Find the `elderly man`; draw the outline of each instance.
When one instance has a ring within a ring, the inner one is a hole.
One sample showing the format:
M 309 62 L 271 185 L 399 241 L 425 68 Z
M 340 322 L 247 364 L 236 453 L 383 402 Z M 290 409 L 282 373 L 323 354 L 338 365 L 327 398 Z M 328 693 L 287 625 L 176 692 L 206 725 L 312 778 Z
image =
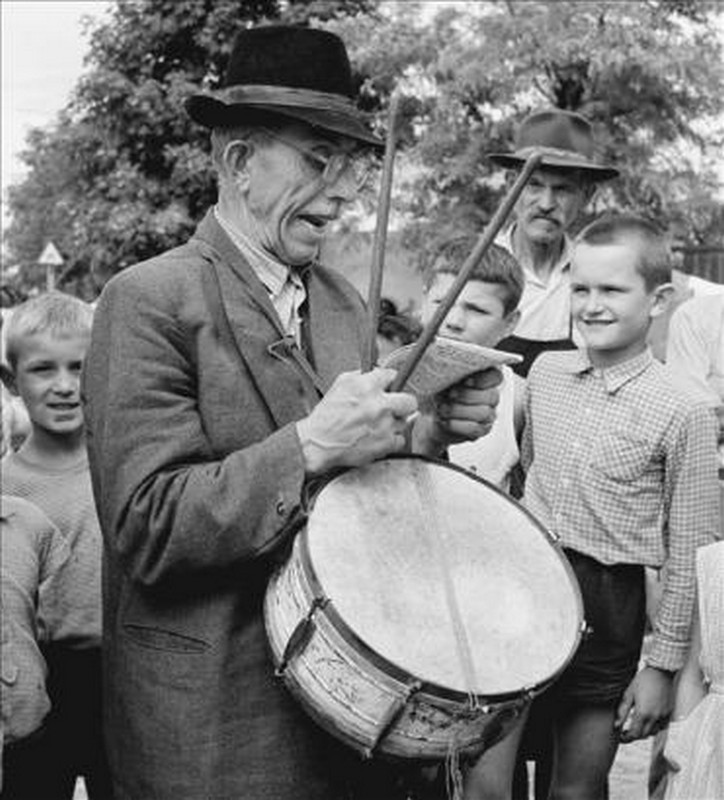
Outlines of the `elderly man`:
M 212 153 L 219 180 L 218 201 L 187 244 L 123 272 L 108 283 L 100 300 L 84 378 L 92 475 L 105 543 L 104 637 L 108 744 L 117 800 L 196 800 L 408 797 L 412 791 L 404 774 L 361 759 L 311 722 L 274 676 L 263 625 L 262 604 L 269 576 L 287 549 L 307 481 L 339 467 L 355 467 L 400 450 L 412 439 L 418 451 L 434 455 L 454 440 L 477 437 L 491 428 L 497 396 L 498 371 L 483 372 L 454 388 L 408 430 L 417 407 L 411 394 L 386 392 L 395 372 L 379 368 L 362 375 L 359 359 L 369 335 L 362 301 L 345 280 L 316 262 L 322 238 L 365 179 L 365 152 L 380 145 L 352 103 L 351 71 L 343 43 L 324 31 L 279 26 L 242 31 L 235 40 L 222 92 L 191 97 L 186 106 L 192 118 L 212 130 Z
M 498 237 L 497 242 L 514 254 L 524 269 L 526 284 L 519 308 L 522 315 L 513 335 L 501 341 L 498 348 L 522 354 L 525 361 L 513 368 L 524 377 L 536 356 L 544 350 L 573 349 L 575 345 L 570 318 L 569 282 L 570 244 L 567 233 L 591 198 L 598 183 L 615 177 L 619 172 L 614 168 L 597 164 L 594 160 L 594 140 L 590 123 L 579 114 L 558 109 L 548 109 L 533 113 L 523 121 L 517 133 L 515 152 L 489 155 L 492 162 L 518 172 L 535 148 L 543 152 L 541 167 L 532 174 L 515 207 L 512 225 Z

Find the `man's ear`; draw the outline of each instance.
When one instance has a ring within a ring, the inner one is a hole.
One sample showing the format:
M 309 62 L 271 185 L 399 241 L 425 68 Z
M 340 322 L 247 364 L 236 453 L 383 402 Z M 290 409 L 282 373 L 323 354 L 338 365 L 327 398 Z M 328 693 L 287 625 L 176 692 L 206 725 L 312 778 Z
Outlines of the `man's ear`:
M 592 201 L 598 190 L 598 184 L 592 181 L 586 181 L 583 188 L 584 194 L 584 208 L 589 205 Z
M 653 291 L 653 304 L 649 315 L 653 318 L 657 317 L 665 313 L 669 308 L 675 296 L 675 288 L 672 282 L 657 286 Z
M 243 187 L 246 185 L 249 176 L 248 167 L 249 159 L 253 152 L 254 148 L 254 143 L 248 140 L 237 139 L 228 143 L 225 148 L 222 155 L 222 162 L 225 173 L 232 182 Z

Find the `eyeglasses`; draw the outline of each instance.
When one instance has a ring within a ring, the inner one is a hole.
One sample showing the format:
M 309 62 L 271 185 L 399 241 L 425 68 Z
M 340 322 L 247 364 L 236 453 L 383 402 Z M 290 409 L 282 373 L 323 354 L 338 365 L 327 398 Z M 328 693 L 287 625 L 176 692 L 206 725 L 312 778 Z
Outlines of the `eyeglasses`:
M 318 173 L 325 186 L 332 186 L 345 175 L 350 175 L 354 183 L 356 190 L 360 190 L 368 181 L 373 168 L 373 161 L 370 156 L 343 152 L 336 152 L 326 155 L 313 151 L 266 128 L 260 128 L 266 135 L 285 144 L 298 152 Z

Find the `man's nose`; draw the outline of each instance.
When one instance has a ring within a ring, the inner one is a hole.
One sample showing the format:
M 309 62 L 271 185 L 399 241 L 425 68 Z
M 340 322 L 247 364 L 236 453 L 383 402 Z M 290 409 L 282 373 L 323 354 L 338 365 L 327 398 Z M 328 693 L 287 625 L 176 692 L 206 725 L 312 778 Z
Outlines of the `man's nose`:
M 554 208 L 556 204 L 555 194 L 552 188 L 547 186 L 542 188 L 538 199 L 540 208 L 548 210 Z
M 324 190 L 324 194 L 329 198 L 333 200 L 338 200 L 346 203 L 351 202 L 357 197 L 358 191 L 352 171 L 348 169 L 343 171 L 333 183 L 325 185 Z

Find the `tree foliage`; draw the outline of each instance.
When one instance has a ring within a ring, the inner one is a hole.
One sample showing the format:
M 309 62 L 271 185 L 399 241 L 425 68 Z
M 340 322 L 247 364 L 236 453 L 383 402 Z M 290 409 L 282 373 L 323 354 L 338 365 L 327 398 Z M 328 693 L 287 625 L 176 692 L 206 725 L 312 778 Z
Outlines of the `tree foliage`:
M 243 26 L 279 21 L 295 24 L 323 23 L 340 15 L 372 12 L 375 3 L 367 0 L 326 0 L 322 2 L 263 0 L 118 0 L 107 18 L 91 30 L 85 73 L 54 126 L 32 131 L 22 157 L 29 170 L 23 182 L 9 190 L 8 203 L 12 218 L 5 238 L 11 262 L 19 266 L 22 283 L 30 286 L 43 280 L 36 261 L 46 242 L 52 240 L 66 259 L 63 277 L 80 293 L 91 295 L 113 272 L 179 244 L 188 237 L 205 208 L 216 199 L 213 178 L 208 165 L 208 133 L 185 115 L 182 102 L 192 93 L 218 87 L 235 33 Z
M 354 56 L 368 74 L 398 77 L 384 80 L 387 91 L 394 85 L 415 97 L 408 126 L 418 132 L 408 160 L 415 166 L 399 209 L 407 214 L 410 246 L 424 252 L 429 240 L 447 236 L 450 228 L 464 225 L 482 228 L 504 193 L 500 172 L 486 159 L 486 154 L 510 150 L 515 126 L 529 112 L 544 105 L 579 111 L 593 122 L 602 161 L 618 165 L 623 176 L 597 195 L 597 206 L 635 210 L 670 226 L 694 243 L 724 243 L 721 177 L 716 175 L 724 142 L 724 63 L 715 25 L 716 4 L 685 0 L 638 2 L 516 2 L 510 0 L 445 8 L 430 24 L 411 30 L 419 16 L 410 6 L 388 15 L 373 47 L 368 44 L 369 32 L 341 21 L 334 25 L 350 44 Z
M 12 221 L 7 236 L 8 250 L 26 282 L 41 280 L 32 267 L 46 241 L 51 238 L 68 259 L 67 275 L 90 292 L 112 272 L 184 241 L 215 194 L 207 156 L 207 134 L 186 117 L 181 105 L 189 93 L 218 86 L 237 27 L 275 20 L 322 26 L 343 36 L 359 74 L 360 106 L 375 113 L 377 127 L 383 133 L 390 92 L 404 93 L 403 146 L 398 158 L 395 205 L 406 226 L 408 246 L 423 254 L 429 243 L 461 225 L 482 228 L 505 192 L 501 174 L 485 159 L 488 153 L 510 149 L 515 125 L 531 110 L 548 104 L 579 111 L 593 121 L 603 161 L 617 164 L 623 175 L 598 195 L 598 206 L 626 207 L 677 227 L 692 243 L 722 243 L 724 215 L 720 181 L 713 170 L 724 140 L 724 68 L 715 26 L 716 4 L 695 0 L 548 2 L 523 1 L 451 3 L 434 15 L 422 12 L 422 4 L 351 0 L 118 0 L 110 16 L 91 31 L 87 70 L 54 127 L 32 131 L 24 154 L 28 176 L 8 194 Z

